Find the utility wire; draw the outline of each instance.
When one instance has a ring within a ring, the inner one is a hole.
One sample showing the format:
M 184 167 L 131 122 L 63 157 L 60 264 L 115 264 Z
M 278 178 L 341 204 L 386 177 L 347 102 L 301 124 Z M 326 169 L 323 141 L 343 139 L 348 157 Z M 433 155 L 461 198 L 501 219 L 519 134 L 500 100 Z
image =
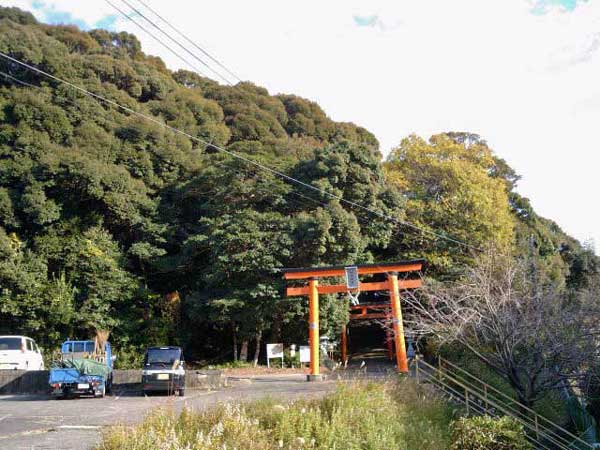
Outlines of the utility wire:
M 149 31 L 142 25 L 121 9 L 116 5 L 109 0 L 104 1 L 111 6 L 125 17 L 131 21 L 156 41 L 166 48 L 174 54 L 181 60 L 185 63 L 203 76 L 207 76 L 201 70 L 191 63 L 168 45 L 162 41 Z
M 484 249 L 468 243 L 461 241 L 450 236 L 429 230 L 381 212 L 347 199 L 340 195 L 335 194 L 292 177 L 280 171 L 242 155 L 211 143 L 165 123 L 156 118 L 140 112 L 109 99 L 86 89 L 71 82 L 48 73 L 36 67 L 12 57 L 5 53 L 0 51 L 0 56 L 46 77 L 67 85 L 76 90 L 82 93 L 132 114 L 145 119 L 178 134 L 185 136 L 192 140 L 215 149 L 237 159 L 244 161 L 266 171 L 278 176 L 287 181 L 325 195 L 330 198 L 350 206 L 370 213 L 375 216 L 386 219 L 403 226 L 440 239 L 480 252 L 484 252 Z
M 229 69 L 217 59 L 210 54 L 180 31 L 162 16 L 155 10 L 142 0 L 138 0 L 136 1 L 145 7 L 145 8 L 149 10 L 163 22 L 166 24 L 180 36 L 210 59 L 234 78 L 238 81 L 242 83 L 242 79 Z
M 119 0 L 125 4 L 152 26 L 183 50 L 190 55 L 227 84 L 232 85 L 230 81 L 220 73 L 211 67 L 199 57 L 194 53 L 187 48 L 157 25 L 132 4 L 126 0 Z M 129 20 L 133 21 L 132 15 L 125 15 Z M 104 0 L 108 3 L 111 2 L 108 0 Z
M 40 89 L 40 87 L 26 82 L 19 79 L 5 72 L 1 71 L 0 72 L 4 77 L 24 86 L 33 88 Z

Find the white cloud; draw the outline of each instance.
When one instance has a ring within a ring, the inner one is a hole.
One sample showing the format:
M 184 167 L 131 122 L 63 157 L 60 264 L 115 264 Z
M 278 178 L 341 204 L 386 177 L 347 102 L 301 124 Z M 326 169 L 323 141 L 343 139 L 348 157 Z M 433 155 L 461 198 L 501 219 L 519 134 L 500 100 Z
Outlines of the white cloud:
M 414 132 L 426 137 L 433 133 L 450 130 L 471 131 L 482 135 L 523 177 L 519 189 L 540 213 L 555 220 L 568 232 L 583 240 L 592 237 L 600 245 L 600 211 L 596 200 L 599 184 L 600 141 L 596 132 L 600 117 L 599 58 L 600 0 L 581 1 L 571 12 L 560 6 L 533 13 L 534 0 L 423 0 L 373 1 L 345 0 L 286 2 L 271 0 L 258 1 L 198 2 L 145 0 L 242 76 L 268 88 L 272 92 L 291 92 L 316 100 L 336 120 L 353 121 L 375 132 L 386 152 L 408 134 Z M 45 0 L 50 4 L 92 24 L 114 12 L 104 1 Z M 117 27 L 139 35 L 147 52 L 162 56 L 172 68 L 184 65 L 130 23 L 118 20 Z M 374 26 L 357 26 L 354 17 L 376 17 Z M 31 9 L 31 1 L 13 0 L 5 2 Z

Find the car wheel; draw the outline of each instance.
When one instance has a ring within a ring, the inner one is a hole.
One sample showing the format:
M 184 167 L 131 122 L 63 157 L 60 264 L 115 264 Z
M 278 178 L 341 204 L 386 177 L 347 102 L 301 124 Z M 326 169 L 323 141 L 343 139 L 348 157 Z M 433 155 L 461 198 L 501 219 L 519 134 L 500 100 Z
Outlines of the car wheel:
M 103 385 L 101 389 L 95 393 L 95 396 L 101 398 L 105 397 L 106 391 L 106 385 Z
M 184 397 L 185 395 L 185 391 L 184 389 L 180 389 L 178 390 L 178 394 L 180 397 Z

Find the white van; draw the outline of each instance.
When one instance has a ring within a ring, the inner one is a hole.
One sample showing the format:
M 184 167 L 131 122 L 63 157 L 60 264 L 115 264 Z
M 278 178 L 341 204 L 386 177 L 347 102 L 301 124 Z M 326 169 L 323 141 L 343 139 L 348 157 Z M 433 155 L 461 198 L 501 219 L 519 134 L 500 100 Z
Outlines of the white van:
M 27 370 L 44 370 L 44 364 L 42 355 L 36 343 L 30 338 L 23 336 L 0 336 L 0 369 Z

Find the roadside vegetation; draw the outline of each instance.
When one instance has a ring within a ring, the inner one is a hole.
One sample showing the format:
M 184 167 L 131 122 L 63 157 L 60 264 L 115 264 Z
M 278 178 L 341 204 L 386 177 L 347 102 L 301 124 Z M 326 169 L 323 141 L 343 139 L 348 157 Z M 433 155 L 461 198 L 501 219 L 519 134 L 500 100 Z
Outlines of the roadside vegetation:
M 533 446 L 527 440 L 522 427 L 514 421 L 507 417 L 493 418 L 485 416 L 480 417 L 462 418 L 453 424 L 453 430 L 451 450 L 533 450 Z
M 295 401 L 287 404 L 271 399 L 245 403 L 224 404 L 199 414 L 185 409 L 178 415 L 169 410 L 162 409 L 154 411 L 139 425 L 113 427 L 105 431 L 101 444 L 94 450 L 225 450 L 299 450 L 303 449 L 344 450 L 531 450 L 521 427 L 509 418 L 461 417 L 462 410 L 447 402 L 426 386 L 419 385 L 409 378 L 385 383 L 359 382 L 339 385 L 336 392 L 320 399 Z
M 342 450 L 375 449 L 397 449 L 401 450 L 448 449 L 450 445 L 450 425 L 456 411 L 439 397 L 428 390 L 418 386 L 411 379 L 398 382 L 341 384 L 335 393 L 318 400 L 299 400 L 289 404 L 283 404 L 271 399 L 244 404 L 227 404 L 200 414 L 184 410 L 179 416 L 165 410 L 154 411 L 142 424 L 132 427 L 118 427 L 108 430 L 96 450 L 168 450 L 183 449 L 196 450 L 231 449 L 247 450 L 290 449 L 338 449 Z

